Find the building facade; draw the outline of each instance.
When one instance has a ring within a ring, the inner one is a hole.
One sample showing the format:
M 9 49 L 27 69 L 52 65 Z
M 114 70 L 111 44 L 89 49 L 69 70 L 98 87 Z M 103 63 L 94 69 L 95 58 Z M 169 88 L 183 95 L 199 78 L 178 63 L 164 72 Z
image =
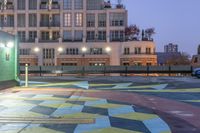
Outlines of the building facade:
M 197 55 L 193 55 L 192 62 L 193 67 L 194 66 L 198 66 L 199 68 L 200 64 L 200 45 L 198 46 Z
M 151 41 L 125 41 L 125 27 L 127 27 L 128 21 L 128 13 L 124 6 L 120 4 L 113 6 L 110 2 L 106 2 L 103 0 L 1 0 L 0 3 L 1 10 L 0 15 L 0 24 L 1 30 L 14 34 L 17 34 L 20 42 L 20 64 L 38 65 L 45 66 L 64 65 L 68 66 L 93 65 L 157 65 L 157 57 L 155 54 L 155 44 Z
M 177 44 L 169 43 L 169 44 L 164 46 L 164 52 L 167 53 L 178 53 L 178 45 Z

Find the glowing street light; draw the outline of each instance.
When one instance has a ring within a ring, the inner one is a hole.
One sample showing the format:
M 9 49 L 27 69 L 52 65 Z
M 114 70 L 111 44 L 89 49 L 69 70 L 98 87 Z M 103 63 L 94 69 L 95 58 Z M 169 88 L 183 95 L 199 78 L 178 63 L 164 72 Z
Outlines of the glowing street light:
M 111 50 L 111 48 L 110 47 L 106 47 L 105 49 L 108 54 Z
M 6 46 L 6 47 L 11 48 L 15 47 L 14 46 L 14 42 L 11 42 L 11 41 L 7 43 Z
M 63 48 L 61 47 L 59 47 L 58 50 L 58 52 L 63 52 Z
M 82 49 L 82 53 L 83 51 L 84 53 L 88 50 L 87 49 L 86 47 L 82 47 L 81 51 Z
M 35 51 L 36 53 L 40 51 L 41 50 L 37 47 L 35 47 L 34 49 L 34 53 Z

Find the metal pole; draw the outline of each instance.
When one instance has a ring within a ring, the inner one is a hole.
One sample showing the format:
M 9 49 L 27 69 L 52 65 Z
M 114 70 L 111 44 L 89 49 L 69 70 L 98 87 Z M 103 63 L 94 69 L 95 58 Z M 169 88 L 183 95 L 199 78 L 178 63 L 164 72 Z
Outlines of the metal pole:
M 28 64 L 26 64 L 25 67 L 25 87 L 28 87 Z

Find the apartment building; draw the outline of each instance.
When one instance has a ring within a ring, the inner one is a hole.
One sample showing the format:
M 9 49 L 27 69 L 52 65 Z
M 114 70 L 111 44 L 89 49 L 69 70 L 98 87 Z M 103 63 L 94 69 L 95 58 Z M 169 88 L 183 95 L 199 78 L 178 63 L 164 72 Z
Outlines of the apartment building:
M 114 5 L 109 1 L 99 0 L 0 0 L 0 26 L 1 30 L 14 34 L 18 34 L 20 45 L 20 65 L 28 64 L 31 65 L 51 66 L 58 65 L 74 66 L 103 65 L 157 65 L 157 57 L 155 54 L 155 44 L 151 41 L 127 41 L 125 38 L 125 27 L 127 27 L 128 22 L 128 13 L 124 6 L 120 4 Z

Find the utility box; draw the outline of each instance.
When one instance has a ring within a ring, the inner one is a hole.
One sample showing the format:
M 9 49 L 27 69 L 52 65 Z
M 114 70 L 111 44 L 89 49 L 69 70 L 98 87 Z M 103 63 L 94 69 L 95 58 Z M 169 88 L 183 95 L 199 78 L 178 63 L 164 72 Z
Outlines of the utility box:
M 6 86 L 11 83 L 8 82 L 15 82 L 15 84 L 18 79 L 19 71 L 18 58 L 19 54 L 18 53 L 18 45 L 17 36 L 12 35 L 8 33 L 1 31 L 0 32 L 0 89 L 3 85 L 7 85 Z

